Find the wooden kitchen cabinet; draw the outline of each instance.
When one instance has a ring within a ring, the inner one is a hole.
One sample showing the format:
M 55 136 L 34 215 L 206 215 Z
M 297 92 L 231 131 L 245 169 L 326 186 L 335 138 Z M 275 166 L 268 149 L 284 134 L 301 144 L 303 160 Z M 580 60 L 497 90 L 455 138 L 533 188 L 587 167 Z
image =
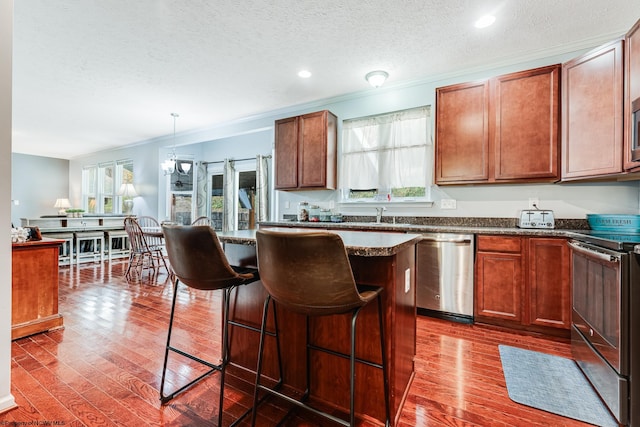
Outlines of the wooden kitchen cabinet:
M 571 292 L 570 269 L 570 253 L 566 240 L 561 238 L 536 238 L 527 238 L 528 244 L 527 268 L 528 276 L 526 291 L 527 295 L 525 300 L 528 304 L 528 324 L 569 330 L 571 325 Z
M 619 174 L 623 172 L 623 55 L 624 40 L 618 40 L 586 53 L 563 64 L 562 75 L 562 177 L 563 181 Z
M 337 131 L 337 116 L 326 110 L 317 112 L 275 121 L 275 189 L 280 190 L 313 189 L 335 189 L 337 178 L 336 169 Z
M 640 19 L 626 35 L 625 42 L 625 92 L 624 113 L 625 117 L 624 124 L 625 128 L 624 135 L 624 167 L 627 171 L 634 172 L 640 172 L 640 162 L 631 160 L 633 150 L 640 156 L 640 146 L 634 146 L 633 139 L 632 103 L 636 100 L 640 99 Z
M 523 272 L 524 270 L 521 238 L 517 237 L 489 236 L 478 236 L 477 241 L 475 291 L 475 311 L 474 316 L 477 321 L 485 321 L 492 324 L 497 320 L 504 320 L 518 323 L 522 321 L 521 299 L 524 280 Z
M 506 236 L 491 236 L 479 235 L 477 241 L 475 288 L 475 321 L 506 327 L 553 334 L 566 334 L 570 329 L 571 299 L 570 276 L 570 256 L 566 240 L 561 238 Z
M 493 93 L 491 98 L 495 125 L 493 129 L 495 164 L 494 176 L 496 181 L 520 180 L 552 182 L 559 180 L 559 161 L 560 65 L 555 65 L 509 74 L 495 78 L 492 82 Z
M 467 83 L 438 88 L 436 90 L 436 160 L 435 164 L 436 174 L 436 180 L 437 184 L 489 181 L 489 85 L 488 81 L 474 83 Z
M 459 84 L 436 89 L 436 184 L 533 182 L 554 182 L 559 180 L 559 104 L 560 64 L 498 76 L 483 82 Z

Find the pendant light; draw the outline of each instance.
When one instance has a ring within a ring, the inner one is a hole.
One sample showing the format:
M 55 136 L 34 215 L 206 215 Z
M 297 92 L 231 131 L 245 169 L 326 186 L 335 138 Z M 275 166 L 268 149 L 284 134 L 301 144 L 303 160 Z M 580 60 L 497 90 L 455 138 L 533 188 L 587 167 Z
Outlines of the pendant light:
M 173 147 L 167 159 L 160 164 L 164 172 L 164 175 L 171 175 L 175 170 L 177 159 L 175 150 L 176 130 L 176 120 L 179 114 L 175 113 L 170 113 L 173 118 Z

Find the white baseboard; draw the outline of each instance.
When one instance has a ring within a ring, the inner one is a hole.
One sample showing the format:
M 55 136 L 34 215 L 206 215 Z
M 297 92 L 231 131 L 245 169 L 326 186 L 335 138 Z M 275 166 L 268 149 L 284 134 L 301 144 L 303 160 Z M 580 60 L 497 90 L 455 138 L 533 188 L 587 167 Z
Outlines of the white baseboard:
M 0 397 L 0 413 L 2 413 L 14 408 L 17 407 L 15 400 L 12 394 L 9 394 L 3 397 Z

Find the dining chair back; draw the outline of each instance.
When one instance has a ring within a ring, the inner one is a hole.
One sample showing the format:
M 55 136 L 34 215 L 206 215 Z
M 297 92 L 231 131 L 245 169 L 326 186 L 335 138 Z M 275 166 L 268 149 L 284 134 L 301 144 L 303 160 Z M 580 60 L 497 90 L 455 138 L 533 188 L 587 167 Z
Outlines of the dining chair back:
M 161 233 L 162 229 L 160 224 L 154 217 L 148 216 L 139 216 L 135 218 L 143 232 L 146 233 L 145 239 L 150 247 L 164 247 L 164 239 Z
M 162 264 L 169 275 L 171 274 L 164 258 L 163 246 L 158 244 L 158 238 L 145 235 L 144 231 L 135 217 L 126 217 L 124 220 L 124 227 L 129 239 L 130 249 L 128 266 L 124 276 L 129 281 L 132 272 L 140 268 L 140 275 L 146 269 L 152 270 L 154 278 Z
M 209 217 L 205 216 L 201 216 L 197 218 L 190 224 L 193 225 L 206 225 L 210 226 L 211 225 L 211 221 Z

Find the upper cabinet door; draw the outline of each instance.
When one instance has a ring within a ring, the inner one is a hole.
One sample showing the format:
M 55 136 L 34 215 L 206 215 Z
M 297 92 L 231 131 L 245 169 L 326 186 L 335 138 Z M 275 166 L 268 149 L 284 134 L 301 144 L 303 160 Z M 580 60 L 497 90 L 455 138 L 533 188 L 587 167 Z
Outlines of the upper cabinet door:
M 336 156 L 337 144 L 337 117 L 328 111 L 325 110 L 275 121 L 275 189 L 280 190 L 313 189 L 335 189 L 337 180 L 336 169 L 337 160 Z
M 627 33 L 625 41 L 626 52 L 625 61 L 626 66 L 625 71 L 625 86 L 626 90 L 625 97 L 625 134 L 624 165 L 625 169 L 640 173 L 640 161 L 632 161 L 632 152 L 635 151 L 636 157 L 640 155 L 640 146 L 633 143 L 633 130 L 632 109 L 631 104 L 636 100 L 640 99 L 640 21 L 638 21 L 631 30 Z
M 299 136 L 298 149 L 299 187 L 335 189 L 336 185 L 336 119 L 334 115 L 325 110 L 319 112 L 307 114 L 299 117 Z
M 298 117 L 292 117 L 275 121 L 275 151 L 274 155 L 275 161 L 275 189 L 283 189 L 296 188 L 298 185 Z
M 559 78 L 560 64 L 504 75 L 487 81 L 454 85 L 436 89 L 436 184 L 447 184 L 525 182 L 553 182 L 559 180 Z
M 623 156 L 623 40 L 617 40 L 587 53 L 564 64 L 562 82 L 562 180 L 582 178 L 599 177 L 621 173 Z
M 436 163 L 435 167 L 436 183 L 450 183 L 487 182 L 489 174 L 489 84 L 486 80 L 482 82 L 459 84 L 436 89 Z
M 496 181 L 509 180 L 540 180 L 555 181 L 559 179 L 559 97 L 560 64 L 500 76 L 492 80 L 491 112 L 495 120 L 493 135 L 495 155 L 495 166 L 494 175 Z

